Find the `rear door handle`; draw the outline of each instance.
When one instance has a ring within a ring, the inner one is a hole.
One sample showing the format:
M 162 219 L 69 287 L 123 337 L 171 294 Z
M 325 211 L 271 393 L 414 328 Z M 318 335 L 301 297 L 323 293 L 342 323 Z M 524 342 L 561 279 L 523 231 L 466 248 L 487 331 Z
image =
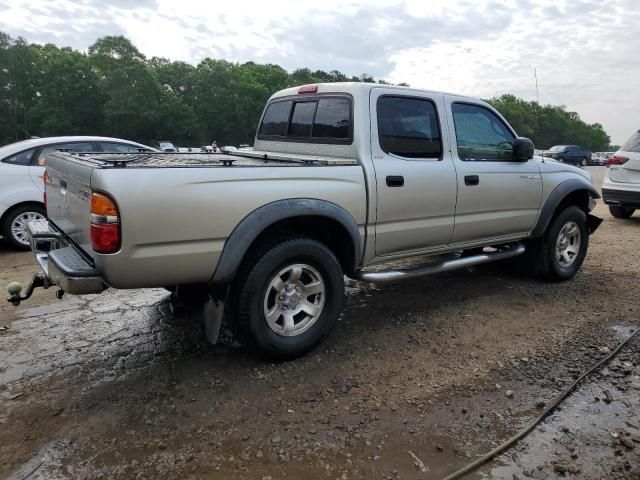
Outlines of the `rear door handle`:
M 477 175 L 468 175 L 464 177 L 465 183 L 465 185 L 470 186 L 474 186 L 479 184 L 479 176 Z
M 386 179 L 386 183 L 388 187 L 400 187 L 404 186 L 404 177 L 402 176 L 387 176 Z

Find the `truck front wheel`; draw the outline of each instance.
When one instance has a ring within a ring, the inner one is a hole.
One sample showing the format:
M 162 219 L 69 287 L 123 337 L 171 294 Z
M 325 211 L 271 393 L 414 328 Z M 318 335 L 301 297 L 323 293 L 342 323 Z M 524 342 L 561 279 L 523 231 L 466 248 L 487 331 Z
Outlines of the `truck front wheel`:
M 589 239 L 585 212 L 576 206 L 569 206 L 557 215 L 550 225 L 545 234 L 540 247 L 541 253 L 541 264 L 543 276 L 550 281 L 561 281 L 570 279 L 577 273 L 583 262 L 587 252 Z
M 340 264 L 333 253 L 323 243 L 307 238 L 294 238 L 268 246 L 243 268 L 235 284 L 235 330 L 242 340 L 257 347 L 262 353 L 271 358 L 288 359 L 299 357 L 314 348 L 330 333 L 336 322 L 342 306 L 344 291 L 343 274 Z

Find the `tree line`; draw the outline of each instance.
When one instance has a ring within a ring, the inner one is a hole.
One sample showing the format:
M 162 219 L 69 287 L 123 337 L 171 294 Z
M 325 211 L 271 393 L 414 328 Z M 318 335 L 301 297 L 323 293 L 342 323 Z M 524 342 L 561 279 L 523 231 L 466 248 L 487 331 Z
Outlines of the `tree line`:
M 101 135 L 125 138 L 152 145 L 160 140 L 170 140 L 181 146 L 201 146 L 214 141 L 227 145 L 251 144 L 265 102 L 274 92 L 287 87 L 311 83 L 347 81 L 389 83 L 366 74 L 349 76 L 335 70 L 328 72 L 301 68 L 290 73 L 278 65 L 249 62 L 241 64 L 207 57 L 196 65 L 159 57 L 147 58 L 124 36 L 107 36 L 99 39 L 84 53 L 68 47 L 33 44 L 0 31 L 0 145 L 35 136 L 74 135 Z M 595 151 L 607 150 L 610 139 L 600 124 L 587 124 L 574 112 L 567 112 L 563 106 L 541 105 L 508 95 L 489 100 L 507 119 L 521 135 L 530 137 L 538 148 L 547 148 L 555 144 L 576 143 Z

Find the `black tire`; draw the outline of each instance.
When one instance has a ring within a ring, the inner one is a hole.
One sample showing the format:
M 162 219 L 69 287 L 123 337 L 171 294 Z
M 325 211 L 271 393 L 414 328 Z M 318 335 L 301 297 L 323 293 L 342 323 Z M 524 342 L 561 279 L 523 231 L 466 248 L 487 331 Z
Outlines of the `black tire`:
M 235 318 L 232 325 L 233 330 L 242 342 L 255 347 L 264 355 L 273 359 L 292 359 L 306 354 L 328 336 L 335 324 L 342 307 L 344 292 L 343 272 L 340 264 L 333 253 L 323 244 L 315 240 L 303 237 L 277 241 L 267 244 L 242 267 L 232 288 L 232 306 Z M 287 336 L 278 333 L 269 326 L 264 311 L 265 296 L 273 292 L 269 287 L 271 283 L 282 270 L 297 264 L 309 265 L 319 274 L 324 284 L 324 303 L 320 313 L 307 329 L 295 335 Z
M 576 206 L 569 206 L 558 214 L 552 221 L 539 244 L 540 272 L 545 280 L 557 282 L 568 280 L 574 277 L 582 265 L 588 249 L 589 238 L 587 224 L 587 218 L 585 212 Z M 556 247 L 561 230 L 571 222 L 575 222 L 579 230 L 580 236 L 580 240 L 578 251 L 575 255 L 571 264 L 567 266 L 562 266 L 556 254 Z
M 11 246 L 17 249 L 24 250 L 28 250 L 30 247 L 28 243 L 24 243 L 18 238 L 13 235 L 11 226 L 17 218 L 23 215 L 31 213 L 36 213 L 46 218 L 46 211 L 43 206 L 36 204 L 24 204 L 10 210 L 6 213 L 0 226 L 0 231 L 5 240 L 8 241 Z
M 619 218 L 626 219 L 631 217 L 635 211 L 635 209 L 627 207 L 610 205 L 609 210 L 612 216 Z
M 582 159 L 581 158 L 580 165 L 584 167 L 585 166 L 587 166 L 587 159 L 586 157 Z

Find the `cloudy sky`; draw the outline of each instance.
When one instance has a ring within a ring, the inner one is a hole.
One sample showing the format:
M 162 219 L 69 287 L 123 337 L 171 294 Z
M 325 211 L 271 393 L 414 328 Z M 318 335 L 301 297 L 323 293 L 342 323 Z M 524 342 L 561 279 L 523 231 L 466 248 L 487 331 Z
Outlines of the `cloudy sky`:
M 135 0 L 0 0 L 0 30 L 39 43 L 49 42 L 84 50 L 102 35 L 125 34 L 146 56 L 162 56 L 195 64 L 207 56 L 241 62 L 277 63 L 290 71 L 299 67 L 341 71 L 348 74 L 368 73 L 393 82 L 407 81 L 412 86 L 487 97 L 509 92 L 533 101 L 536 97 L 534 69 L 538 72 L 539 98 L 542 103 L 563 104 L 590 123 L 601 122 L 616 144 L 625 141 L 640 125 L 640 2 L 636 0 L 459 0 L 325 0 L 271 1 Z

